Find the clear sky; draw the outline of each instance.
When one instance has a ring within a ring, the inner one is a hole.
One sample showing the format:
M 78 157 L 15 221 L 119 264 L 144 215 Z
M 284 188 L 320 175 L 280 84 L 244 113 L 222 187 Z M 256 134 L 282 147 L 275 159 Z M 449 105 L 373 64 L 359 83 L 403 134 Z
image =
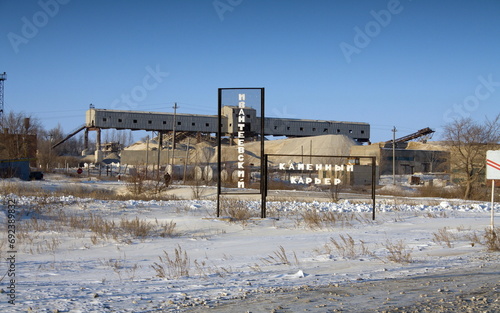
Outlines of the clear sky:
M 66 133 L 83 124 L 90 103 L 99 108 L 173 112 L 173 102 L 179 103 L 178 113 L 217 114 L 217 89 L 223 87 L 266 87 L 266 116 L 362 122 L 371 123 L 371 142 L 391 140 L 393 125 L 398 129 L 398 137 L 428 126 L 436 130 L 435 139 L 439 139 L 442 126 L 453 119 L 468 116 L 481 121 L 500 112 L 500 0 L 465 1 L 461 0 L 376 0 L 372 1 L 336 0 L 168 0 L 161 1 L 30 0 L 0 0 L 0 73 L 7 72 L 5 84 L 5 110 L 28 113 L 38 117 L 47 130 L 61 124 Z

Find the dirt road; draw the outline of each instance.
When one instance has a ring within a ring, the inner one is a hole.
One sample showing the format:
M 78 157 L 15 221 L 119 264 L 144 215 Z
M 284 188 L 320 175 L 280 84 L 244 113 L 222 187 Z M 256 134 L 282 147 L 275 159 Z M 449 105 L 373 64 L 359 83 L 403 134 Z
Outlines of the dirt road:
M 500 266 L 498 253 L 477 268 L 462 269 L 458 268 L 445 270 L 427 275 L 412 276 L 407 278 L 352 282 L 321 287 L 302 287 L 287 291 L 270 290 L 269 293 L 257 293 L 242 299 L 227 301 L 202 307 L 191 308 L 185 312 L 250 312 L 254 313 L 261 312 L 368 312 L 494 312 L 500 312 Z

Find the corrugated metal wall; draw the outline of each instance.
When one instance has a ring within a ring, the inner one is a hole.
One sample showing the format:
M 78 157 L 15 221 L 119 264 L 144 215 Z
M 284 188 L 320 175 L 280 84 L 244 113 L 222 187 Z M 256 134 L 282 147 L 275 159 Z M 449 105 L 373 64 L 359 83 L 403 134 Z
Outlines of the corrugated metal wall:
M 324 135 L 328 134 L 345 135 L 355 140 L 365 142 L 370 140 L 370 125 L 366 123 L 292 119 L 272 118 L 265 118 L 265 135 L 301 137 Z M 158 131 L 172 131 L 174 126 L 174 113 L 142 112 L 90 109 L 86 115 L 86 123 L 88 127 Z M 192 132 L 217 133 L 217 116 L 210 115 L 176 114 L 175 119 L 175 131 Z M 230 107 L 223 107 L 223 132 L 227 129 L 234 134 L 238 131 L 238 108 Z M 253 133 L 260 133 L 260 121 L 256 116 L 256 109 L 245 108 L 246 117 L 245 122 Z

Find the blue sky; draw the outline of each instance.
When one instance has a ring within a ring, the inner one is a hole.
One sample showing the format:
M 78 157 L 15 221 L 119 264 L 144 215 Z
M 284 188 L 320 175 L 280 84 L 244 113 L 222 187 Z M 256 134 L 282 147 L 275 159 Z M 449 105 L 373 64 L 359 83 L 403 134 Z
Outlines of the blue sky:
M 374 1 L 296 0 L 171 0 L 160 1 L 0 0 L 0 72 L 8 72 L 5 84 L 5 110 L 28 113 L 39 118 L 47 130 L 60 124 L 67 133 L 83 123 L 90 102 L 98 108 L 173 112 L 173 103 L 178 102 L 180 113 L 217 114 L 217 89 L 223 87 L 266 87 L 266 116 L 364 122 L 371 123 L 372 142 L 391 140 L 393 125 L 398 129 L 398 137 L 428 126 L 436 130 L 435 139 L 439 139 L 442 126 L 456 118 L 469 116 L 478 121 L 500 113 L 500 0 L 469 1 L 393 0 Z

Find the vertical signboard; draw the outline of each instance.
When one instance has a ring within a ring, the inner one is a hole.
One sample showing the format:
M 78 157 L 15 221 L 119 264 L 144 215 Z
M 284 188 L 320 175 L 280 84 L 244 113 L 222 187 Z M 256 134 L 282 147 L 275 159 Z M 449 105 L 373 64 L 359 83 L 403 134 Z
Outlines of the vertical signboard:
M 219 217 L 219 199 L 222 194 L 261 194 L 263 186 L 262 182 L 264 146 L 264 88 L 218 88 L 218 128 L 217 139 L 218 143 L 217 158 L 218 164 L 217 213 Z
M 264 180 L 265 192 L 263 193 L 262 216 L 265 217 L 265 197 L 269 190 L 277 190 L 284 191 L 288 190 L 309 192 L 313 190 L 319 193 L 323 192 L 325 197 L 329 197 L 336 202 L 339 198 L 339 195 L 342 189 L 352 186 L 364 186 L 363 189 L 371 185 L 372 211 L 372 219 L 375 220 L 375 210 L 376 206 L 375 195 L 376 179 L 377 175 L 376 168 L 376 157 L 362 156 L 347 156 L 325 155 L 301 154 L 269 154 L 265 153 L 265 171 Z
M 488 150 L 486 156 L 486 179 L 492 180 L 491 199 L 491 230 L 494 231 L 494 198 L 495 184 L 495 180 L 500 180 L 500 150 Z
M 496 180 L 500 180 L 500 150 L 492 151 L 494 150 L 489 150 L 488 152 L 487 150 L 486 173 L 486 179 Z

